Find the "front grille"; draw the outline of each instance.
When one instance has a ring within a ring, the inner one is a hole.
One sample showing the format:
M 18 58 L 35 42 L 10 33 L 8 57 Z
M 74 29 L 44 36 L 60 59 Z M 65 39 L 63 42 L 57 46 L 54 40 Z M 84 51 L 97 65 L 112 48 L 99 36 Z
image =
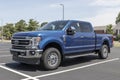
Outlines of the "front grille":
M 30 40 L 12 40 L 11 42 L 12 44 L 23 45 L 29 45 L 30 44 Z
M 22 36 L 18 37 L 14 36 L 16 37 L 12 37 L 11 43 L 12 45 L 12 49 L 17 49 L 26 50 L 28 48 L 25 48 L 31 44 L 31 39 L 25 39 L 27 38 Z
M 12 39 L 26 39 L 26 37 L 24 36 L 16 36 L 12 37 Z
M 12 45 L 12 49 L 16 49 L 27 50 L 26 46 L 20 46 Z

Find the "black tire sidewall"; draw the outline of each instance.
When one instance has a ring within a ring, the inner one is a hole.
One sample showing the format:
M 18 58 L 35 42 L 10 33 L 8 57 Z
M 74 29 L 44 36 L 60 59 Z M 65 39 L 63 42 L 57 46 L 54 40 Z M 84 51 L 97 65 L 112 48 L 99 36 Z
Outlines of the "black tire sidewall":
M 61 55 L 59 50 L 55 48 L 49 48 L 44 51 L 42 59 L 43 61 L 44 68 L 48 70 L 52 70 L 58 68 L 59 64 L 60 66 L 61 60 Z M 55 52 L 57 54 L 58 58 L 58 63 L 54 66 L 50 66 L 48 63 L 47 59 L 48 55 L 52 52 Z

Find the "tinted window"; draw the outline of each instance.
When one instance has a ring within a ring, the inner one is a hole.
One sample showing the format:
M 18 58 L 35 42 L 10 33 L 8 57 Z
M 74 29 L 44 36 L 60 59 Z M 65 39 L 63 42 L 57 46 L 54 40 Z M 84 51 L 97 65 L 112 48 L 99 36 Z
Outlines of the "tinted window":
M 73 22 L 72 24 L 71 22 L 70 28 L 74 28 L 76 32 L 80 32 L 80 24 L 77 22 Z
M 68 22 L 69 21 L 55 21 L 50 23 L 49 23 L 43 26 L 42 28 L 38 29 L 39 30 L 62 30 Z
M 90 24 L 88 23 L 80 23 L 80 31 L 83 32 L 92 32 L 92 29 Z

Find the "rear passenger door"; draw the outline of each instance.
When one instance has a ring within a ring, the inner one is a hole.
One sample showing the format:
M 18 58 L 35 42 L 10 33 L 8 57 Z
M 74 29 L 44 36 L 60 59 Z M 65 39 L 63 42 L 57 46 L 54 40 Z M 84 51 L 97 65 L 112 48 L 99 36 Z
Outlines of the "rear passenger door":
M 91 51 L 95 49 L 95 33 L 94 32 L 91 24 L 87 22 L 80 22 L 80 24 L 79 22 L 80 26 L 81 36 L 80 37 L 83 41 L 83 51 Z

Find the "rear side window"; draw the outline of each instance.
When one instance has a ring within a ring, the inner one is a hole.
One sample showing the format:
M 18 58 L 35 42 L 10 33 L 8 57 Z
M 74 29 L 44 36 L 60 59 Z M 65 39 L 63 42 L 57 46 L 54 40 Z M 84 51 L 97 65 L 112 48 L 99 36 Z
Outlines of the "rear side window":
M 83 32 L 92 32 L 92 29 L 90 24 L 88 23 L 80 23 L 80 31 Z

